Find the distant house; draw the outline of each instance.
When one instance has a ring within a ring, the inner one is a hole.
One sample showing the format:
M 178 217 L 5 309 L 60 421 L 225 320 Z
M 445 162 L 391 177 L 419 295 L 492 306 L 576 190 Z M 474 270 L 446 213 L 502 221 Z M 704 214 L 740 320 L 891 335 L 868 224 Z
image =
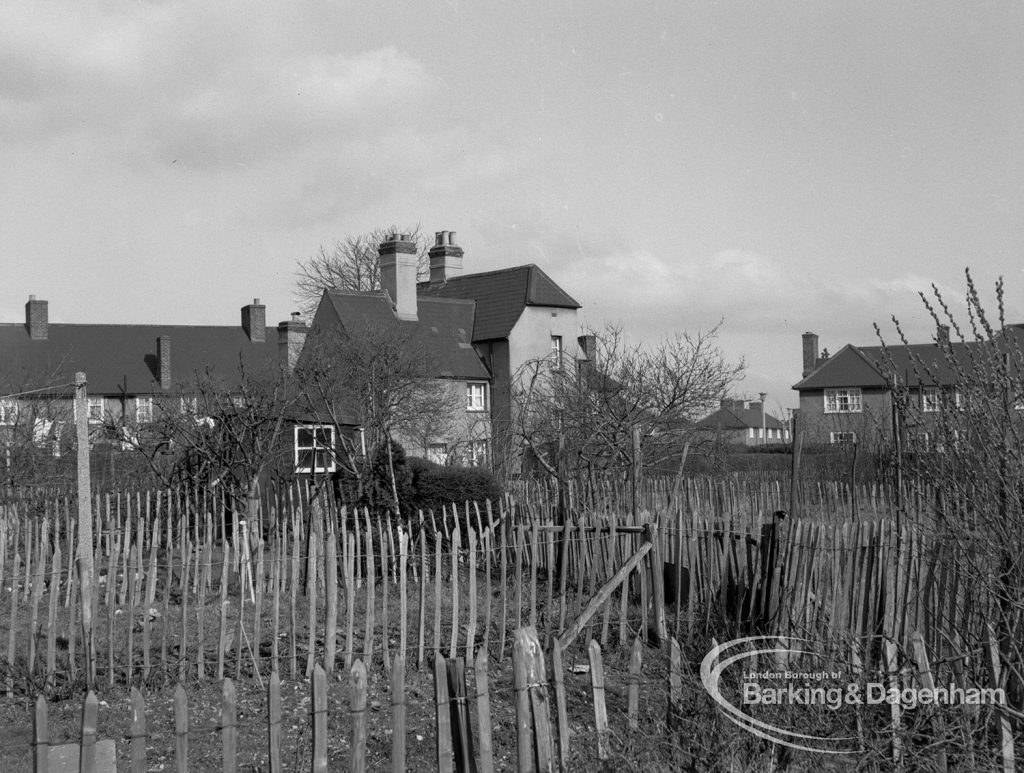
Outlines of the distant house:
M 763 402 L 727 398 L 721 400 L 719 409 L 697 423 L 696 428 L 702 437 L 711 437 L 727 444 L 750 446 L 755 446 L 786 443 L 790 441 L 789 429 L 785 422 L 765 412 Z
M 417 286 L 420 298 L 461 299 L 476 302 L 471 341 L 492 375 L 490 410 L 494 435 L 502 453 L 512 426 L 513 383 L 518 370 L 529 361 L 549 357 L 560 366 L 576 368 L 576 362 L 594 357 L 594 337 L 580 335 L 578 311 L 582 306 L 535 264 L 529 264 L 492 271 L 463 275 L 463 249 L 455 244 L 455 232 L 436 233 L 435 244 L 430 250 L 430 280 Z
M 86 373 L 89 423 L 97 428 L 113 426 L 143 428 L 171 405 L 187 410 L 193 397 L 189 392 L 199 374 L 215 374 L 229 394 L 238 384 L 243 371 L 252 374 L 295 364 L 307 327 L 294 317 L 267 331 L 265 306 L 257 299 L 242 308 L 239 326 L 92 324 L 50 323 L 48 301 L 29 297 L 24 323 L 0 323 L 0 430 L 10 433 L 19 421 L 30 421 L 37 436 L 55 438 L 73 418 L 73 386 L 76 372 Z
M 939 415 L 945 410 L 961 408 L 964 400 L 960 374 L 975 373 L 984 342 L 950 342 L 948 327 L 939 325 L 934 340 L 929 343 L 888 346 L 856 346 L 848 343 L 831 356 L 819 352 L 819 337 L 811 331 L 803 334 L 803 378 L 792 387 L 799 393 L 798 428 L 806 443 L 821 444 L 867 443 L 885 445 L 893 440 L 893 385 L 908 390 L 913 409 L 913 423 L 903 422 L 901 437 L 927 447 Z M 1024 341 L 1024 326 L 1010 326 L 996 343 L 1010 351 L 1019 351 Z

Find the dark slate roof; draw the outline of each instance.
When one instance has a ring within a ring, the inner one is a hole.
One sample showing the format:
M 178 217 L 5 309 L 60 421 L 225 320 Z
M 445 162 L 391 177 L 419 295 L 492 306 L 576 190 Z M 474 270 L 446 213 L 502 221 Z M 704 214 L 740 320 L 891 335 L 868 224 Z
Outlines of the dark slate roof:
M 534 263 L 522 266 L 455 277 L 442 284 L 420 283 L 419 292 L 421 299 L 424 295 L 451 298 L 458 298 L 476 301 L 477 306 L 473 337 L 474 342 L 507 338 L 526 306 L 537 306 L 576 309 L 582 306 L 564 291 Z
M 489 380 L 491 375 L 471 344 L 475 304 L 471 301 L 452 298 L 417 297 L 417 321 L 398 321 L 390 299 L 385 292 L 352 292 L 332 290 L 326 291 L 321 302 L 321 308 L 330 308 L 344 329 L 355 335 L 371 326 L 397 324 L 399 330 L 409 332 L 418 345 L 422 345 L 433 359 L 440 378 Z M 329 324 L 319 309 L 313 327 Z
M 748 409 L 733 407 L 721 407 L 712 414 L 698 422 L 697 427 L 701 429 L 735 429 L 762 428 L 762 412 L 758 409 Z M 783 422 L 770 414 L 764 414 L 764 427 L 769 428 L 784 428 Z
M 73 383 L 76 371 L 85 371 L 90 394 L 119 395 L 123 388 L 128 395 L 160 394 L 157 354 L 157 337 L 170 336 L 172 385 L 181 386 L 198 373 L 209 369 L 228 383 L 237 383 L 241 365 L 250 374 L 277 364 L 278 358 L 277 331 L 270 327 L 266 343 L 252 343 L 240 326 L 49 324 L 47 340 L 31 340 L 24 324 L 2 323 L 0 330 L 0 388 L 11 391 L 28 388 L 55 387 Z
M 1007 328 L 1005 335 L 1000 332 L 995 350 L 987 342 L 951 342 L 950 350 L 956 365 L 950 363 L 943 349 L 936 343 L 888 346 L 888 352 L 881 346 L 858 347 L 848 344 L 830 358 L 819 361 L 817 367 L 805 378 L 792 387 L 799 391 L 841 387 L 887 388 L 894 374 L 900 383 L 916 386 L 954 386 L 958 383 L 957 370 L 968 373 L 975 371 L 983 358 L 993 356 L 993 352 L 1006 351 L 1019 351 L 1024 340 L 1024 326 L 1013 325 Z

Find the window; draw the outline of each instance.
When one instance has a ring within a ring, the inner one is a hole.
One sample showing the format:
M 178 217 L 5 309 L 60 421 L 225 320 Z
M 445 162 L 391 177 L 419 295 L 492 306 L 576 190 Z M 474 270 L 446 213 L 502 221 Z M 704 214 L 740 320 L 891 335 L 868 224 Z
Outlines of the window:
M 104 418 L 104 399 L 101 397 L 88 397 L 88 419 L 89 423 L 101 423 Z
M 335 471 L 335 460 L 333 450 L 335 445 L 334 438 L 334 427 L 326 425 L 299 425 L 294 428 L 294 448 L 295 470 L 300 473 L 329 473 Z
M 551 346 L 553 366 L 554 370 L 561 370 L 563 363 L 563 355 L 562 336 L 552 335 L 551 338 Z
M 479 467 L 487 465 L 488 450 L 488 440 L 484 439 L 482 440 L 475 440 L 468 442 L 463 450 L 462 457 L 463 465 L 471 467 Z
M 835 445 L 847 445 L 856 443 L 856 433 L 848 431 L 842 431 L 838 432 L 830 432 L 830 442 Z
M 135 418 L 137 423 L 149 423 L 153 421 L 153 397 L 135 397 Z
M 922 390 L 922 411 L 928 413 L 939 412 L 941 407 L 941 393 L 939 387 L 927 387 Z
M 185 415 L 196 415 L 198 411 L 198 398 L 195 396 L 182 396 L 180 399 L 180 412 Z
M 748 438 L 750 439 L 754 439 L 755 437 L 755 429 L 751 426 L 748 430 Z
M 486 410 L 486 383 L 471 383 L 467 383 L 467 411 L 473 411 L 480 412 Z
M 861 388 L 843 388 L 841 389 L 826 389 L 824 395 L 824 413 L 858 413 L 862 411 Z
M 427 459 L 432 462 L 442 465 L 446 464 L 447 460 L 447 445 L 444 443 L 430 443 L 427 448 Z
M 16 400 L 9 398 L 2 398 L 0 401 L 0 425 L 12 425 L 17 421 L 18 405 Z

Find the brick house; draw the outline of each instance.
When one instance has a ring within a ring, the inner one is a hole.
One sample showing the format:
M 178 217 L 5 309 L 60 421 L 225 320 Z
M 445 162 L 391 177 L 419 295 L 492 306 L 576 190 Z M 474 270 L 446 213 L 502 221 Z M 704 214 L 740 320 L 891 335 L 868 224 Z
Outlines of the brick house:
M 698 422 L 696 428 L 702 437 L 715 439 L 728 444 L 750 446 L 770 445 L 788 443 L 791 439 L 787 423 L 765 412 L 763 402 L 727 398 L 722 399 L 718 410 Z
M 805 443 L 825 445 L 855 442 L 880 447 L 890 444 L 893 438 L 894 384 L 907 389 L 911 418 L 902 417 L 901 438 L 903 442 L 914 442 L 918 448 L 927 448 L 932 441 L 931 435 L 942 411 L 962 407 L 961 375 L 974 372 L 981 358 L 989 356 L 992 350 L 987 342 L 950 342 L 948 326 L 939 326 L 932 343 L 887 346 L 845 345 L 834 354 L 820 353 L 818 336 L 810 331 L 802 336 L 803 362 L 802 379 L 792 387 L 799 393 L 798 427 Z M 999 349 L 1018 351 L 1024 337 L 1022 326 L 1009 326 L 994 342 Z
M 417 291 L 417 247 L 406 235 L 396 235 L 379 246 L 381 291 L 359 291 L 325 290 L 312 321 L 307 349 L 299 359 L 299 368 L 309 367 L 315 346 L 330 347 L 348 337 L 372 337 L 387 330 L 381 344 L 395 343 L 412 351 L 419 357 L 418 366 L 430 368 L 433 384 L 440 389 L 437 399 L 452 405 L 451 420 L 415 433 L 408 429 L 393 436 L 410 455 L 423 457 L 439 463 L 459 462 L 471 466 L 489 466 L 491 438 L 491 374 L 473 346 L 471 336 L 474 325 L 475 303 L 455 298 L 420 296 Z M 358 417 L 358 400 L 354 399 L 348 410 Z
M 463 274 L 463 250 L 455 242 L 455 232 L 441 231 L 435 235 L 435 245 L 429 250 L 430 280 L 419 284 L 418 293 L 421 298 L 462 299 L 476 303 L 472 331 L 472 343 L 491 374 L 490 411 L 498 461 L 509 451 L 513 411 L 513 386 L 517 371 L 530 361 L 550 357 L 570 368 L 594 356 L 594 337 L 580 335 L 578 311 L 582 306 L 536 265 L 530 264 L 474 274 Z
M 101 427 L 142 428 L 170 406 L 186 409 L 195 397 L 189 391 L 198 374 L 216 374 L 229 393 L 244 371 L 252 373 L 294 365 L 307 328 L 296 316 L 267 331 L 265 306 L 257 299 L 242 308 L 239 326 L 91 324 L 50 323 L 48 302 L 32 296 L 26 304 L 25 323 L 0 323 L 0 432 L 11 436 L 15 427 L 28 422 L 37 438 L 58 441 L 74 417 L 73 386 L 76 371 L 87 374 L 89 421 L 99 439 Z

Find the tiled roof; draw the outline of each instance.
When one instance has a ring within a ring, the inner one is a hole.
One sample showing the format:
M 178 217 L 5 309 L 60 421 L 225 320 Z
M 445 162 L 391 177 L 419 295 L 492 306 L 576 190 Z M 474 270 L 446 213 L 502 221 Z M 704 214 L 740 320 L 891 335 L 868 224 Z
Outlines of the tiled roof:
M 156 338 L 169 335 L 172 384 L 177 387 L 208 368 L 229 383 L 237 383 L 241 365 L 249 374 L 276 365 L 278 356 L 277 331 L 269 328 L 266 343 L 252 343 L 240 326 L 120 325 L 92 324 L 49 324 L 47 339 L 31 340 L 23 324 L 0 324 L 0 389 L 12 391 L 73 383 L 76 371 L 86 372 L 89 393 L 111 395 L 160 394 Z
M 722 407 L 712 414 L 698 422 L 697 427 L 701 429 L 739 429 L 762 428 L 762 412 L 758 409 L 747 409 L 732 407 Z M 768 428 L 779 429 L 784 427 L 783 422 L 770 414 L 764 414 L 764 427 Z
M 473 331 L 473 341 L 481 341 L 507 338 L 526 306 L 539 306 L 576 309 L 582 306 L 563 290 L 535 264 L 455 277 L 442 284 L 423 283 L 419 287 L 419 295 L 476 300 L 476 316 Z
M 1019 351 L 1024 343 L 1024 326 L 1013 325 L 1007 328 L 1005 336 L 1000 333 L 995 350 L 985 342 L 953 342 L 950 347 L 955 366 L 947 358 L 943 348 L 934 343 L 924 344 L 894 345 L 887 348 L 880 346 L 859 347 L 848 344 L 828 359 L 818 362 L 816 369 L 792 387 L 800 391 L 840 387 L 887 388 L 894 374 L 901 384 L 928 386 L 952 386 L 957 384 L 957 370 L 967 373 L 975 372 L 980 364 L 979 360 L 991 356 L 994 351 Z
M 418 321 L 397 321 L 390 299 L 384 292 L 351 292 L 332 290 L 325 292 L 324 297 L 344 329 L 354 334 L 371 327 L 388 324 L 397 324 L 399 330 L 408 331 L 417 345 L 424 347 L 434 360 L 438 377 L 445 378 L 490 380 L 490 374 L 472 345 L 474 306 L 472 301 L 449 298 L 432 298 L 420 296 L 417 300 Z M 315 326 L 326 323 L 318 310 Z

